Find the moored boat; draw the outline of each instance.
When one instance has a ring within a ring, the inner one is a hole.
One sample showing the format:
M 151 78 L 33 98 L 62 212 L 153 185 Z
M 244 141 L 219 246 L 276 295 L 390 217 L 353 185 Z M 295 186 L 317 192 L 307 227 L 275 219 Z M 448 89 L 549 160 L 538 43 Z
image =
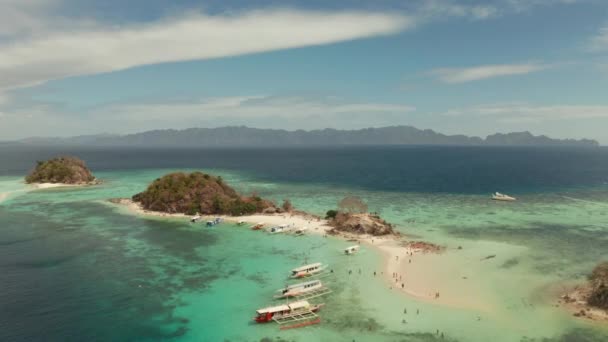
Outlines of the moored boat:
M 325 288 L 320 280 L 314 280 L 305 282 L 291 285 L 289 285 L 282 289 L 277 290 L 278 294 L 273 297 L 277 298 L 284 298 L 297 297 Z
M 198 215 L 193 216 L 190 220 L 190 222 L 194 223 L 199 221 L 203 218 L 201 216 L 197 214 Z
M 491 197 L 492 200 L 503 201 L 516 201 L 516 198 L 508 195 L 497 192 L 495 192 Z
M 308 229 L 308 227 L 304 227 L 302 228 L 297 229 L 294 231 L 294 235 L 299 236 L 305 235 L 305 234 Z
M 261 222 L 256 224 L 252 226 L 251 225 L 251 229 L 255 230 L 259 230 L 263 228 L 265 225 L 265 223 Z
M 258 323 L 265 323 L 273 321 L 280 323 L 287 320 L 298 320 L 302 317 L 308 318 L 309 317 L 317 317 L 314 313 L 318 311 L 324 304 L 311 304 L 307 301 L 303 300 L 283 305 L 263 308 L 256 310 L 256 315 L 253 320 Z
M 290 277 L 295 279 L 308 277 L 319 274 L 320 273 L 326 270 L 327 266 L 320 263 L 313 263 L 296 268 L 292 269 Z
M 354 245 L 349 247 L 345 249 L 344 248 L 344 252 L 347 256 L 348 255 L 354 254 L 359 251 L 360 246 L 358 245 Z
M 270 229 L 270 233 L 281 233 L 286 231 L 289 229 L 289 225 L 285 224 L 281 224 L 281 225 L 273 227 Z
M 246 222 L 243 220 L 239 220 L 237 223 L 238 226 L 241 226 L 245 224 Z

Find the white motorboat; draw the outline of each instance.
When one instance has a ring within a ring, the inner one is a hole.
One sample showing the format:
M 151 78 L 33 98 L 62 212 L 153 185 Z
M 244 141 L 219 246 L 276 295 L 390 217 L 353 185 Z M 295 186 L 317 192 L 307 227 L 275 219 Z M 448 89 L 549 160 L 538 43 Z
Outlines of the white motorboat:
M 503 201 L 516 201 L 516 198 L 508 195 L 497 192 L 496 192 L 491 196 L 492 200 Z

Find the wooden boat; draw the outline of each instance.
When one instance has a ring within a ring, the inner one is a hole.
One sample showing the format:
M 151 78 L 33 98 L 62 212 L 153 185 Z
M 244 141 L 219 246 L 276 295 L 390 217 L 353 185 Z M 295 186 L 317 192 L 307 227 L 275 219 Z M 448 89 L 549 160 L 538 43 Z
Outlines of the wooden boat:
M 327 266 L 320 263 L 313 263 L 296 268 L 291 271 L 290 277 L 294 279 L 309 277 L 314 275 L 318 275 L 326 270 Z
M 316 312 L 325 304 L 310 304 L 307 300 L 303 300 L 283 305 L 263 308 L 256 310 L 256 315 L 253 320 L 258 323 L 266 323 L 274 321 L 279 324 L 292 323 L 318 319 Z
M 265 223 L 261 222 L 256 224 L 252 226 L 251 225 L 251 229 L 255 230 L 259 230 L 263 228 L 265 225 Z
M 198 215 L 193 216 L 190 220 L 191 223 L 195 223 L 201 220 L 202 218 L 201 216 L 197 214 Z
M 350 255 L 354 254 L 358 252 L 360 247 L 359 245 L 354 245 L 345 249 L 344 252 L 346 255 Z
M 329 293 L 332 291 L 330 289 L 324 286 L 320 280 L 314 280 L 306 282 L 300 283 L 287 286 L 285 288 L 277 290 L 278 294 L 273 297 L 275 298 L 288 298 L 309 299 L 321 296 Z
M 503 201 L 516 201 L 516 198 L 514 197 L 508 196 L 508 195 L 497 192 L 495 192 L 491 197 L 492 200 Z

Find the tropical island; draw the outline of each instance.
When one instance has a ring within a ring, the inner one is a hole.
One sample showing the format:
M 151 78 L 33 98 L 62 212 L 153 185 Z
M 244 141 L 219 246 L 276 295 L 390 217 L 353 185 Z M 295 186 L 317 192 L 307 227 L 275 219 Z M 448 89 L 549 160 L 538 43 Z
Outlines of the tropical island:
M 133 196 L 132 200 L 137 203 L 145 210 L 174 214 L 179 213 L 189 215 L 201 214 L 206 215 L 222 215 L 241 216 L 255 213 L 270 212 L 275 213 L 283 210 L 275 206 L 273 202 L 263 199 L 256 195 L 244 196 L 239 194 L 219 177 L 199 172 L 186 173 L 180 172 L 168 174 L 152 182 L 146 190 Z
M 98 182 L 86 165 L 84 161 L 76 157 L 68 156 L 62 156 L 44 161 L 38 161 L 35 167 L 25 178 L 25 182 L 29 184 L 43 184 L 66 185 L 86 185 L 97 184 Z
M 574 311 L 574 316 L 587 318 L 591 319 L 608 320 L 608 262 L 602 262 L 596 266 L 588 277 L 587 283 L 576 287 L 570 292 L 560 297 L 566 305 Z

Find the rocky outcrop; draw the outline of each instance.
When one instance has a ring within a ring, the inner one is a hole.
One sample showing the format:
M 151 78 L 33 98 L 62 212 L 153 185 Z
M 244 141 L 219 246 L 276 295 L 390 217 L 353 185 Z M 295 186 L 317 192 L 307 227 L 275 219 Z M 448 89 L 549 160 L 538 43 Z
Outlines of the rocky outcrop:
M 608 262 L 603 262 L 596 266 L 589 277 L 589 285 L 591 290 L 588 298 L 587 299 L 587 303 L 591 306 L 603 309 L 608 311 Z
M 255 195 L 248 197 L 239 194 L 224 182 L 222 178 L 200 172 L 186 173 L 178 172 L 165 175 L 151 183 L 146 190 L 133 196 L 133 201 L 138 203 L 146 210 L 170 213 L 181 213 L 192 215 L 197 213 L 204 214 L 224 214 L 236 216 L 268 211 L 280 211 L 271 201 L 265 200 Z
M 25 178 L 26 183 L 56 183 L 80 185 L 81 184 L 91 184 L 96 182 L 96 179 L 86 165 L 84 161 L 75 157 L 65 156 L 63 157 L 59 157 L 45 161 L 38 161 L 34 170 L 28 175 Z
M 338 212 L 333 219 L 328 222 L 333 228 L 334 232 L 345 232 L 357 234 L 367 234 L 377 236 L 382 235 L 395 234 L 392 224 L 389 223 L 382 219 L 378 216 L 367 213 L 346 213 Z

